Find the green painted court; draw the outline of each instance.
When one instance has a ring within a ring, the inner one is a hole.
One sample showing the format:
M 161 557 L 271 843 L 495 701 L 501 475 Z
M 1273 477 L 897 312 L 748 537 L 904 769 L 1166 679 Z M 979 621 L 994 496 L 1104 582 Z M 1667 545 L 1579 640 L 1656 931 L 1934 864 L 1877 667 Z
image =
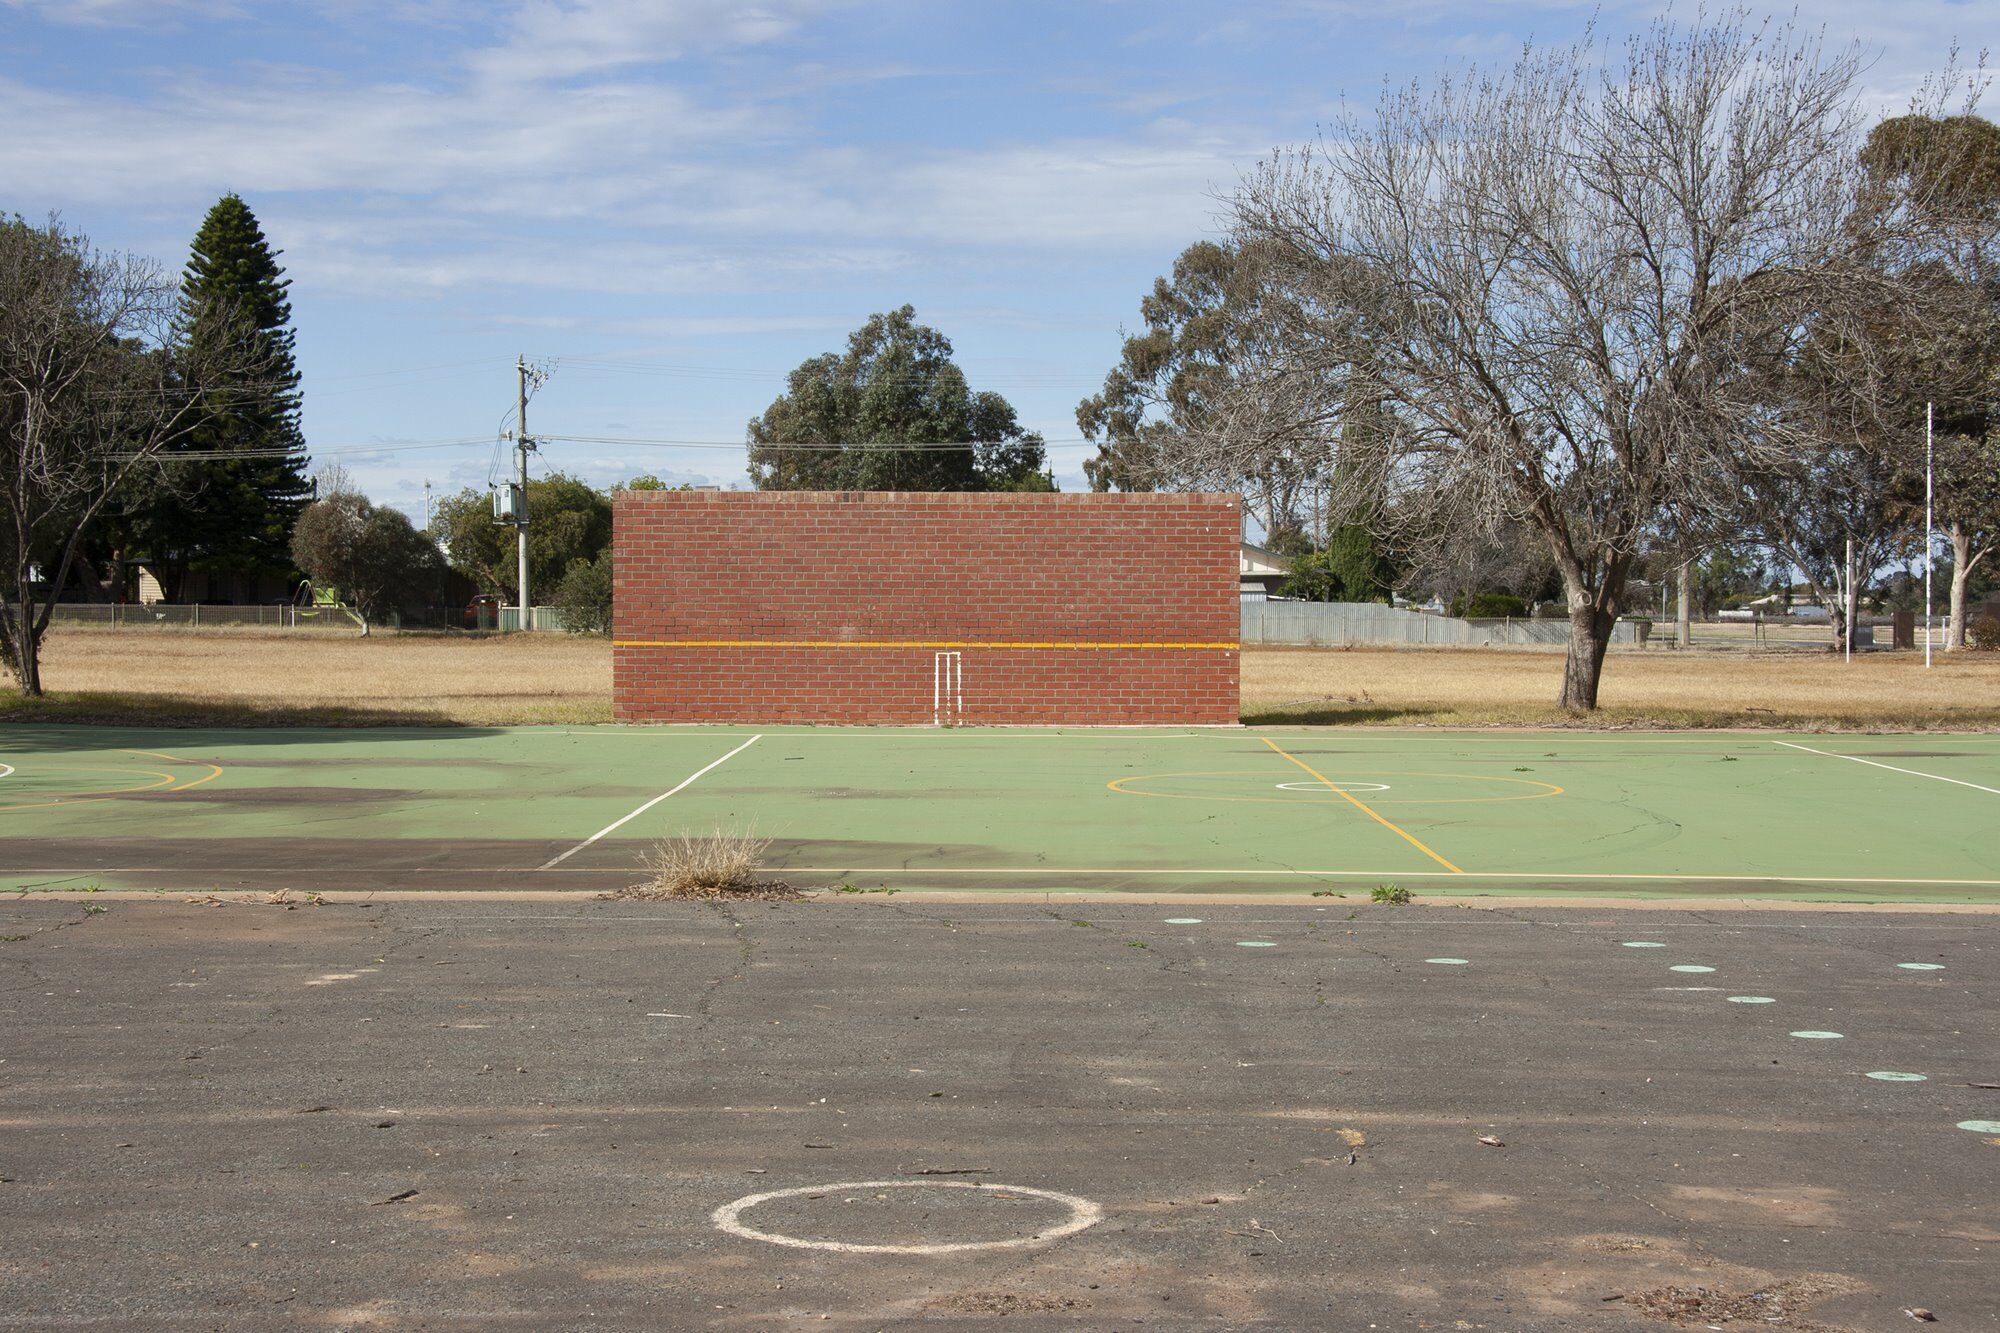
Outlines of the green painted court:
M 799 886 L 1003 891 L 1362 892 L 1385 880 L 1428 894 L 1559 892 L 1964 901 L 2000 900 L 2000 736 L 1203 730 L 588 728 L 178 731 L 22 728 L 0 741 L 0 884 L 12 889 L 319 890 L 607 889 L 635 881 L 645 846 L 664 835 L 720 829 L 771 838 L 770 868 Z

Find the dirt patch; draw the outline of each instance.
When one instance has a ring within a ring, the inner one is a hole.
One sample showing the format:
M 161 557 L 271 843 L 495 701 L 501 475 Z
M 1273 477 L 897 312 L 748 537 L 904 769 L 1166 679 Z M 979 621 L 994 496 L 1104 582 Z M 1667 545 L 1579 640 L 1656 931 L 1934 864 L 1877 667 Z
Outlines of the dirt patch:
M 307 808 L 403 802 L 424 794 L 407 789 L 385 788 L 298 787 L 233 788 L 205 787 L 174 792 L 179 803 L 216 804 L 254 808 L 265 807 Z M 139 798 L 146 793 L 133 793 L 113 799 L 130 800 Z
M 922 1307 L 926 1310 L 950 1313 L 1000 1315 L 1072 1311 L 1090 1308 L 1090 1303 L 1081 1299 L 1002 1292 L 964 1292 L 931 1300 Z
M 1838 1326 L 1825 1324 L 1805 1317 L 1812 1307 L 1832 1297 L 1850 1294 L 1861 1289 L 1860 1284 L 1848 1279 L 1823 1274 L 1780 1281 L 1740 1293 L 1708 1286 L 1666 1286 L 1623 1296 L 1623 1303 L 1649 1318 L 1681 1326 L 1707 1327 L 1737 1322 L 1795 1330 L 1799 1333 L 1844 1333 Z
M 768 880 L 726 888 L 686 888 L 668 891 L 649 883 L 642 883 L 595 895 L 599 900 L 655 901 L 806 901 L 810 895 L 783 880 Z

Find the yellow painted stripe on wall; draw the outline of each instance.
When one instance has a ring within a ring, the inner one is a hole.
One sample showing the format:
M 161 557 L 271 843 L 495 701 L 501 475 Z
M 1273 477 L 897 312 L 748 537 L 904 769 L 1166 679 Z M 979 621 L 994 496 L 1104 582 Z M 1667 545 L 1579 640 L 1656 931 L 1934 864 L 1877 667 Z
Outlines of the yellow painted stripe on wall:
M 1030 650 L 1075 649 L 1238 650 L 1238 642 L 1054 642 L 819 640 L 614 640 L 614 647 L 641 648 L 898 648 L 943 650 L 966 649 L 1007 649 Z

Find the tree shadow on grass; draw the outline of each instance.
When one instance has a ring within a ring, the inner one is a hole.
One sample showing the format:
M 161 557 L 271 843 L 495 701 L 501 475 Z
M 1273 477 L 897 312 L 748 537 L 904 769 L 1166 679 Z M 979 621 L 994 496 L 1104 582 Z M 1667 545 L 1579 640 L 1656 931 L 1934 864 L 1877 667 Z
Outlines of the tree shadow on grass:
M 170 695 L 119 694 L 102 692 L 54 692 L 30 700 L 9 689 L 0 693 L 0 723 L 175 728 L 278 728 L 301 727 L 352 728 L 385 727 L 440 728 L 471 731 L 492 729 L 491 724 L 470 722 L 437 710 L 380 708 L 293 702 L 277 699 L 254 701 L 205 699 Z
M 1241 720 L 1244 725 L 1420 725 L 1439 722 L 1455 716 L 1450 710 L 1420 706 L 1392 706 L 1329 703 L 1325 704 L 1292 704 L 1269 708 L 1243 710 Z

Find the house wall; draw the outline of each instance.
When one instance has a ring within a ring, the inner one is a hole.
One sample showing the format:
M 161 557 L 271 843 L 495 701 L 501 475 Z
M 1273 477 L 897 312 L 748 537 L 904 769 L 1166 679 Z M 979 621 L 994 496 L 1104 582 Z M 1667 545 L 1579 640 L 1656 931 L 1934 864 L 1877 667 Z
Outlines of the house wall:
M 651 492 L 620 492 L 614 506 L 614 716 L 622 721 L 876 723 L 932 723 L 941 652 L 957 652 L 963 706 L 951 719 L 968 724 L 1233 724 L 1238 720 L 1238 499 L 1235 495 L 1119 494 L 1046 495 L 824 492 Z

